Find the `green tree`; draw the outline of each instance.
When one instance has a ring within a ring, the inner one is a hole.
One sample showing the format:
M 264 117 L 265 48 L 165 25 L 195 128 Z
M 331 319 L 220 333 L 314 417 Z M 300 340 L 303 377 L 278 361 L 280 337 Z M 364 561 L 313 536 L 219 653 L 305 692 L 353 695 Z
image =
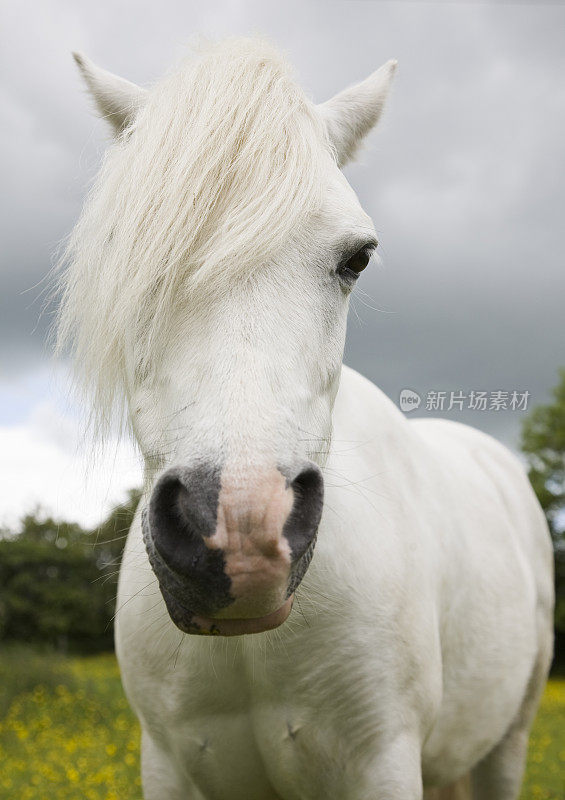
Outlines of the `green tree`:
M 530 480 L 547 518 L 554 544 L 556 572 L 556 607 L 555 616 L 556 638 L 556 661 L 565 662 L 565 411 L 565 369 L 561 369 L 559 382 L 552 391 L 552 400 L 549 404 L 537 406 L 525 420 L 523 425 L 521 447 L 528 461 Z
M 113 510 L 99 528 L 91 531 L 82 529 L 78 524 L 54 520 L 37 509 L 23 518 L 16 532 L 0 531 L 0 638 L 46 644 L 56 648 L 86 651 L 111 649 L 113 642 L 113 624 L 117 578 L 124 542 L 141 494 L 132 489 L 126 502 Z
M 130 489 L 127 494 L 126 502 L 115 507 L 101 525 L 89 533 L 89 539 L 98 554 L 98 561 L 107 565 L 111 564 L 118 566 L 128 532 L 141 497 L 141 491 L 137 489 Z

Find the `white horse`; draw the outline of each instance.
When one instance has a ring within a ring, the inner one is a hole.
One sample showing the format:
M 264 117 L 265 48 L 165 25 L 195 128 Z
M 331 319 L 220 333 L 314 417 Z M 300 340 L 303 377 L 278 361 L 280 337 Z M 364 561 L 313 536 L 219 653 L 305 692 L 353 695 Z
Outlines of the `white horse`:
M 364 81 L 317 107 L 304 96 L 278 53 L 260 40 L 237 39 L 206 47 L 148 91 L 105 72 L 81 56 L 75 56 L 94 99 L 117 133 L 67 250 L 59 331 L 61 345 L 72 345 L 79 374 L 93 392 L 98 421 L 106 422 L 122 401 L 145 462 L 145 492 L 127 541 L 119 585 L 116 643 L 126 693 L 142 724 L 142 782 L 147 800 L 329 800 L 420 800 L 423 796 L 513 800 L 518 797 L 530 728 L 548 671 L 552 647 L 552 553 L 545 520 L 519 461 L 492 438 L 457 423 L 437 420 L 408 421 L 375 386 L 341 363 L 349 295 L 378 242 L 372 224 L 340 170 L 380 116 L 396 62 L 389 62 Z

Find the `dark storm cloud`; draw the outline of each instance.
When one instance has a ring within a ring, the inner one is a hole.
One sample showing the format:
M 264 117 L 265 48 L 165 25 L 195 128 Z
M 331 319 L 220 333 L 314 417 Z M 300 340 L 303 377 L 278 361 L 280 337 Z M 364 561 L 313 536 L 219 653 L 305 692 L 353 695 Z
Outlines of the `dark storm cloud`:
M 374 170 L 356 170 L 352 178 L 383 236 L 386 268 L 375 272 L 364 286 L 376 305 L 395 313 L 379 315 L 359 305 L 360 325 L 352 316 L 347 359 L 367 373 L 395 399 L 402 387 L 411 387 L 424 394 L 431 389 L 530 390 L 533 402 L 543 401 L 548 385 L 555 381 L 555 367 L 565 361 L 562 312 L 564 281 L 561 234 L 565 195 L 561 178 L 564 156 L 565 95 L 561 87 L 565 54 L 554 27 L 565 9 L 549 8 L 545 25 L 539 8 L 480 8 L 442 14 L 443 33 L 426 52 L 406 52 L 387 127 L 379 141 Z M 471 412 L 451 416 L 486 429 L 509 442 L 515 441 L 519 425 L 518 414 Z M 393 147 L 394 161 L 387 156 Z
M 391 56 L 399 59 L 400 69 L 385 122 L 358 164 L 347 172 L 382 240 L 383 267 L 374 267 L 363 277 L 350 321 L 347 360 L 374 380 L 395 400 L 400 389 L 528 389 L 536 402 L 544 399 L 559 364 L 565 362 L 562 309 L 565 286 L 561 237 L 565 195 L 563 184 L 565 93 L 563 88 L 565 8 L 543 5 L 348 2 L 216 3 L 206 10 L 198 2 L 66 4 L 52 1 L 38 7 L 19 3 L 4 11 L 0 145 L 4 158 L 2 289 L 0 313 L 1 368 L 12 372 L 34 369 L 45 357 L 43 345 L 48 316 L 37 324 L 38 308 L 31 288 L 46 276 L 56 244 L 72 228 L 86 187 L 99 162 L 106 133 L 102 122 L 95 122 L 68 53 L 81 48 L 102 65 L 140 83 L 152 80 L 183 52 L 183 41 L 196 31 L 216 35 L 262 31 L 288 51 L 307 90 L 319 101 L 366 75 Z M 472 412 L 457 416 L 512 442 L 518 430 L 519 414 Z

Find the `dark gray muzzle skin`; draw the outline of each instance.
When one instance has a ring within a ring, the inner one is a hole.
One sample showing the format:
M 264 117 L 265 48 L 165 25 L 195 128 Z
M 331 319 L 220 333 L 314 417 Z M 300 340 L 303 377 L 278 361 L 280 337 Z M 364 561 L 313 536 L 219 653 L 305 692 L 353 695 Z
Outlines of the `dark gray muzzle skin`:
M 171 619 L 183 632 L 195 634 L 212 634 L 220 632 L 213 629 L 204 631 L 194 620 L 195 616 L 212 617 L 235 601 L 231 593 L 231 580 L 225 573 L 225 559 L 221 550 L 207 547 L 205 541 L 215 533 L 222 472 L 203 466 L 190 468 L 175 467 L 164 473 L 156 483 L 147 506 L 142 513 L 142 529 L 145 546 Z M 287 600 L 301 582 L 313 556 L 317 533 L 323 507 L 323 479 L 320 469 L 312 462 L 306 462 L 298 472 L 280 469 L 294 495 L 293 505 L 282 532 L 289 544 L 291 552 L 291 564 L 286 596 Z

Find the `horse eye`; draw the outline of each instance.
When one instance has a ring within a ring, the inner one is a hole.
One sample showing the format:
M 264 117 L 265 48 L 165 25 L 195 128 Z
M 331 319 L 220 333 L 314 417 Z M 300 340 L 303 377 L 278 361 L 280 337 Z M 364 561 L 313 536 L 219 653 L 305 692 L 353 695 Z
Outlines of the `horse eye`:
M 359 275 L 367 266 L 370 260 L 372 253 L 376 246 L 372 244 L 361 248 L 352 256 L 339 266 L 338 273 L 346 276 L 355 277 Z

